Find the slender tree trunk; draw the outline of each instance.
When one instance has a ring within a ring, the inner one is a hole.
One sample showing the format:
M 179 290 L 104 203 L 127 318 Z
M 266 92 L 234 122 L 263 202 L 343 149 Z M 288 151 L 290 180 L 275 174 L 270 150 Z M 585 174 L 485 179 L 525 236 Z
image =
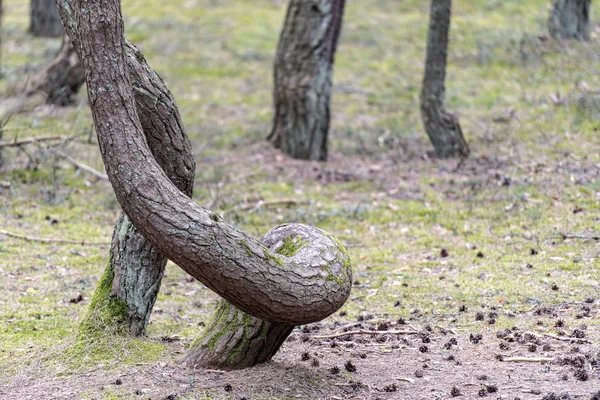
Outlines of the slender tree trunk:
M 445 79 L 451 12 L 451 0 L 432 0 L 431 5 L 424 78 L 421 96 L 421 113 L 425 129 L 434 147 L 436 155 L 441 158 L 458 157 L 468 157 L 469 149 L 456 116 L 444 108 Z
M 58 37 L 63 35 L 63 28 L 58 11 L 55 0 L 31 0 L 30 7 L 30 26 L 29 30 L 34 36 L 47 37 Z
M 589 40 L 590 34 L 590 22 L 589 20 L 591 0 L 553 0 L 553 4 L 548 21 L 548 25 L 551 36 L 557 39 L 572 39 L 581 41 L 585 41 Z
M 163 254 L 136 229 L 127 216 L 122 214 L 115 226 L 110 253 L 109 261 L 102 279 L 96 290 L 87 315 L 80 327 L 81 339 L 93 338 L 100 333 L 111 332 L 136 336 L 144 334 L 154 304 L 159 290 L 167 259 Z M 182 193 L 191 198 L 192 194 L 195 165 L 190 143 L 171 93 L 160 78 L 148 65 L 139 50 L 129 42 L 126 42 L 126 59 L 129 75 L 133 85 L 136 107 L 147 142 L 154 157 L 169 179 Z
M 48 64 L 33 77 L 29 81 L 25 90 L 25 96 L 31 96 L 40 93 L 45 94 L 47 103 L 63 106 L 67 106 L 74 103 L 78 91 L 85 81 L 84 71 L 76 52 L 69 37 L 65 34 L 63 37 L 63 43 L 59 51 L 53 61 Z
M 345 0 L 290 0 L 285 23 L 280 36 L 274 68 L 274 104 L 275 112 L 272 130 L 268 140 L 294 158 L 312 160 L 327 160 L 327 145 L 330 117 L 330 101 L 334 58 L 342 23 Z

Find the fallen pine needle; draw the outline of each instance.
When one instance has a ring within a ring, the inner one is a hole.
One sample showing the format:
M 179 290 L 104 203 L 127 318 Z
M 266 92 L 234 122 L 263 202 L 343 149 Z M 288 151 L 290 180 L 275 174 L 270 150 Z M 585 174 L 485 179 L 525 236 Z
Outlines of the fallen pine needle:
M 32 242 L 49 243 L 66 244 L 74 244 L 84 246 L 92 246 L 109 245 L 112 243 L 108 241 L 104 242 L 89 242 L 84 240 L 80 241 L 74 240 L 63 239 L 41 238 L 23 235 L 18 234 L 6 231 L 7 230 L 0 230 L 0 234 L 5 236 Z
M 323 339 L 336 338 L 351 335 L 374 335 L 393 334 L 397 335 L 404 334 L 418 334 L 418 331 L 408 330 L 386 330 L 382 331 L 360 330 L 356 330 L 354 331 L 350 331 L 333 334 L 329 335 L 315 336 L 311 337 L 314 339 Z

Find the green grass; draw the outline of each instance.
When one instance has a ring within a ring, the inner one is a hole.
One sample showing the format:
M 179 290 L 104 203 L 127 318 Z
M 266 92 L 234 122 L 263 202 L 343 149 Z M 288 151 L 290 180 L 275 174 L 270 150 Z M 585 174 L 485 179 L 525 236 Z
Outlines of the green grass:
M 424 161 L 421 157 L 429 148 L 420 121 L 418 100 L 424 55 L 428 5 L 420 1 L 349 2 L 336 64 L 331 129 L 332 169 L 347 158 L 361 165 L 384 165 L 387 178 L 333 183 L 301 179 L 261 164 L 251 157 L 271 128 L 272 61 L 285 11 L 284 1 L 127 1 L 123 4 L 128 36 L 140 47 L 149 63 L 161 74 L 176 97 L 198 158 L 195 200 L 214 209 L 229 222 L 259 238 L 272 226 L 285 222 L 311 223 L 339 237 L 349 250 L 356 284 L 344 309 L 353 320 L 364 310 L 382 316 L 410 318 L 420 310 L 423 320 L 451 326 L 473 322 L 472 313 L 484 304 L 499 309 L 497 327 L 536 322 L 519 317 L 536 304 L 573 304 L 598 293 L 598 242 L 556 238 L 560 232 L 597 233 L 600 204 L 598 123 L 576 107 L 583 83 L 595 90 L 600 84 L 596 66 L 600 42 L 596 32 L 591 42 L 560 44 L 543 39 L 548 1 L 484 0 L 455 3 L 447 81 L 447 106 L 458 114 L 476 161 L 455 172 L 456 162 Z M 171 350 L 153 339 L 171 335 L 191 340 L 211 314 L 217 298 L 170 264 L 148 330 L 149 340 L 119 340 L 123 353 L 89 350 L 62 361 L 56 352 L 72 343 L 106 261 L 109 247 L 44 244 L 0 236 L 0 272 L 5 279 L 0 289 L 0 383 L 8 380 L 36 356 L 63 372 L 105 362 L 110 365 L 158 360 Z M 0 177 L 12 187 L 0 190 L 0 228 L 31 236 L 93 241 L 109 240 L 119 209 L 109 184 L 98 182 L 32 147 L 22 151 L 6 150 L 7 164 Z M 49 60 L 58 46 L 57 40 L 31 39 L 27 34 L 27 1 L 15 0 L 5 5 L 2 66 L 6 79 L 0 81 L 0 90 L 7 93 L 25 81 L 28 73 Z M 92 121 L 85 100 L 77 108 L 62 110 L 41 109 L 13 116 L 4 137 L 58 134 L 80 135 L 64 149 L 98 170 L 103 168 L 94 140 L 87 142 Z M 245 205 L 294 198 L 300 202 L 291 206 L 249 208 Z M 492 120 L 513 111 L 517 117 L 505 125 Z M 511 184 L 503 187 L 496 173 L 511 178 Z M 553 105 L 550 95 L 560 95 L 565 105 Z M 80 304 L 69 303 L 80 292 L 87 299 Z M 594 6 L 592 19 L 600 20 L 600 8 Z M 104 399 L 121 398 L 119 393 L 106 393 Z M 385 185 L 388 179 L 399 183 L 396 189 Z M 467 305 L 469 313 L 458 313 L 459 305 Z M 387 145 L 390 138 L 400 146 Z

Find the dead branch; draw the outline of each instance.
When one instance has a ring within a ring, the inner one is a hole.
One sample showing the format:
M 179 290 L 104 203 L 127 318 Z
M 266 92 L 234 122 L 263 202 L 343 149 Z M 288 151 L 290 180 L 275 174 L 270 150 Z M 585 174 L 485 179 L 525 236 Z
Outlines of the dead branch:
M 525 357 L 506 357 L 501 360 L 504 362 L 511 362 L 538 363 L 551 362 L 555 359 L 554 358 L 548 357 L 535 357 L 531 358 Z
M 92 175 L 100 179 L 105 180 L 109 180 L 107 175 L 96 170 L 74 159 L 68 155 L 60 151 L 53 148 L 46 149 L 53 154 L 69 162 L 75 166 L 79 169 Z
M 82 241 L 63 239 L 41 238 L 23 235 L 18 234 L 14 233 L 4 230 L 0 230 L 0 234 L 5 236 L 27 241 L 43 243 L 71 244 L 79 245 L 84 246 L 93 246 L 110 245 L 110 241 L 94 242 L 89 242 L 82 240 Z
M 556 340 L 568 342 L 576 342 L 588 344 L 592 344 L 593 343 L 589 340 L 580 338 L 568 337 L 562 337 L 548 333 L 543 333 L 542 335 Z
M 248 205 L 240 206 L 239 209 L 244 211 L 249 210 L 253 212 L 263 207 L 280 206 L 286 206 L 300 204 L 308 204 L 309 202 L 305 200 L 285 199 L 280 200 L 268 201 L 259 200 L 256 204 L 252 205 Z
M 583 234 L 563 233 L 559 233 L 561 234 L 548 236 L 547 235 L 546 239 L 560 239 L 564 240 L 568 239 L 589 240 L 596 240 L 596 241 L 600 240 L 600 233 L 588 234 Z
M 312 339 L 325 339 L 336 338 L 345 336 L 350 335 L 380 335 L 389 334 L 400 335 L 404 334 L 409 335 L 416 334 L 420 333 L 418 331 L 408 330 L 386 330 L 382 331 L 360 330 L 354 330 L 356 331 L 351 331 L 338 333 L 329 335 L 313 336 Z
M 0 141 L 0 148 L 11 147 L 16 147 L 25 145 L 30 144 L 43 142 L 50 141 L 63 141 L 67 139 L 65 136 L 59 135 L 61 136 L 56 136 L 34 137 L 30 137 L 22 139 L 17 139 L 10 141 L 6 140 L 4 141 Z

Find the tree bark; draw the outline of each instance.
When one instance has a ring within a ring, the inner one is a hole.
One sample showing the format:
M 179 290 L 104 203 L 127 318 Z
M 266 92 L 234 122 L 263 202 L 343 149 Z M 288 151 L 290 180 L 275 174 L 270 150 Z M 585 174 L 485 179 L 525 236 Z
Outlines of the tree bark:
M 591 0 L 554 0 L 548 22 L 549 31 L 552 37 L 556 39 L 572 39 L 582 41 L 587 41 L 590 37 L 590 22 L 589 20 Z
M 223 299 L 217 307 L 217 311 L 204 331 L 193 342 L 186 361 L 192 367 L 216 368 L 229 370 L 245 368 L 268 361 L 273 357 L 294 328 L 293 325 L 281 324 L 262 320 L 238 310 Z M 318 242 L 321 238 L 321 232 L 315 228 L 300 224 L 288 224 L 273 229 L 266 233 L 260 242 L 275 253 L 281 253 L 288 256 L 294 256 L 305 245 Z
M 342 23 L 345 0 L 290 0 L 286 18 L 280 37 L 274 67 L 274 106 L 275 110 L 272 131 L 268 138 L 275 146 L 294 158 L 310 160 L 327 160 L 328 136 L 330 117 L 330 101 L 334 58 Z
M 56 0 L 31 0 L 30 7 L 30 26 L 29 30 L 34 36 L 45 37 L 58 37 L 63 35 L 63 28 L 56 4 Z
M 305 324 L 325 318 L 341 307 L 349 295 L 352 280 L 349 259 L 342 245 L 330 235 L 313 227 L 319 239 L 299 246 L 292 254 L 287 252 L 290 244 L 298 245 L 300 233 L 290 234 L 285 225 L 279 228 L 286 235 L 270 249 L 227 224 L 216 214 L 199 206 L 178 190 L 169 180 L 154 159 L 143 134 L 133 95 L 131 79 L 126 69 L 122 19 L 119 0 L 65 0 L 60 3 L 62 17 L 85 68 L 87 87 L 103 159 L 118 200 L 136 228 L 166 255 L 193 276 L 241 310 L 268 321 L 291 325 Z
M 436 156 L 440 158 L 459 157 L 463 158 L 469 156 L 469 149 L 456 116 L 444 108 L 445 82 L 451 11 L 451 0 L 432 0 L 431 3 L 429 28 L 427 40 L 427 50 L 425 66 L 425 71 L 421 96 L 421 113 L 425 129 L 434 147 Z
M 100 333 L 109 332 L 139 336 L 144 334 L 154 304 L 159 291 L 167 260 L 166 256 L 150 242 L 136 229 L 127 216 L 122 214 L 115 226 L 108 264 L 103 277 L 109 281 L 111 289 L 107 291 L 102 284 L 99 284 L 87 315 L 80 327 L 81 339 L 86 340 Z M 154 157 L 171 182 L 184 194 L 191 198 L 193 191 L 195 164 L 190 144 L 173 97 L 161 78 L 149 67 L 140 51 L 131 42 L 126 42 L 126 59 L 129 75 L 132 81 L 136 107 L 147 143 Z M 122 307 L 114 307 L 120 303 Z
M 63 43 L 59 51 L 52 62 L 47 65 L 33 77 L 29 81 L 25 90 L 25 96 L 29 97 L 39 93 L 45 94 L 47 103 L 63 106 L 69 106 L 75 102 L 77 93 L 85 81 L 84 71 L 76 52 L 69 37 L 65 34 L 63 37 Z

